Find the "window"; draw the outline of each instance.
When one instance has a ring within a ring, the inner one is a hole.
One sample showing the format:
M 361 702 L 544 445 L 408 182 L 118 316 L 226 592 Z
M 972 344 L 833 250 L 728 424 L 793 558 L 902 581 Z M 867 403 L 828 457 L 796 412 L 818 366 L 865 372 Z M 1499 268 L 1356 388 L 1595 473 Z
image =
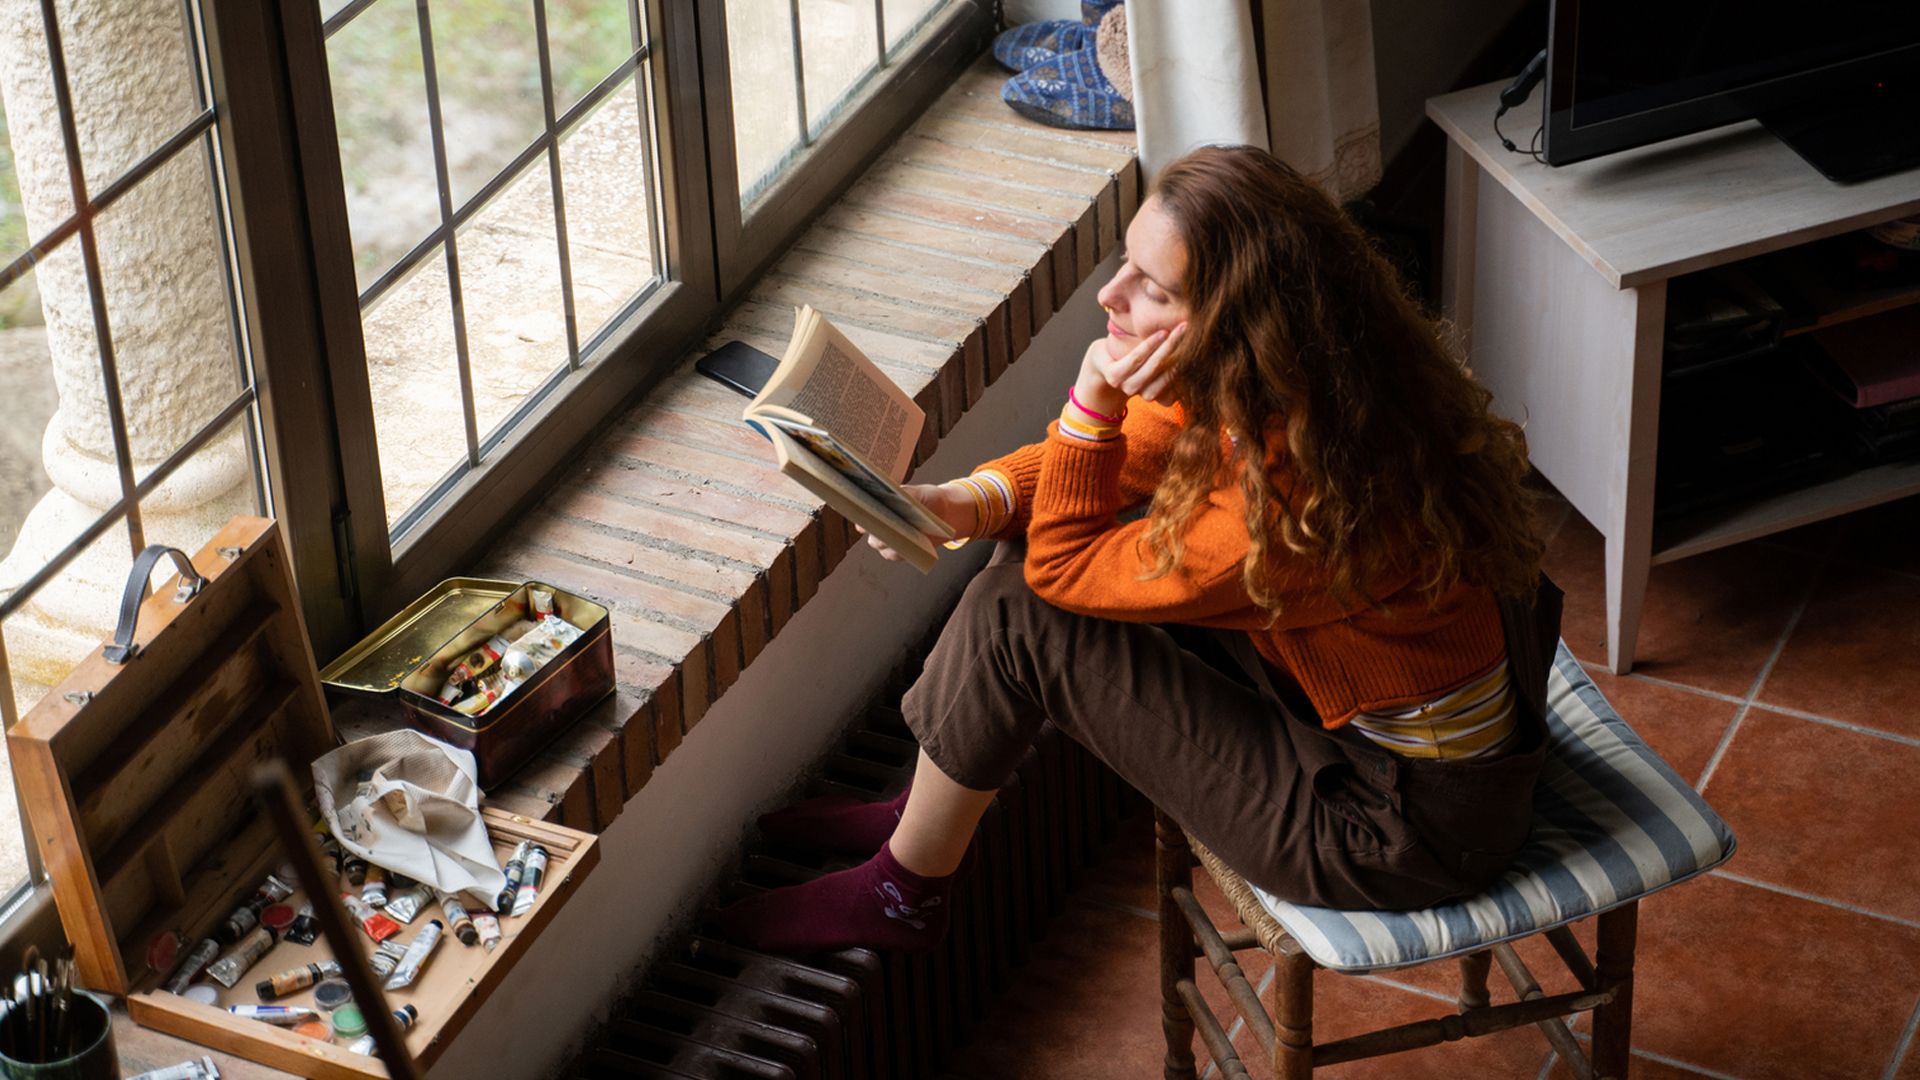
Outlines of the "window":
M 261 451 L 258 401 L 231 250 L 231 215 L 225 194 L 219 108 L 212 101 L 201 26 L 171 2 L 129 4 L 91 20 L 60 20 L 51 2 L 0 21 L 0 272 L 0 391 L 9 403 L 7 434 L 0 453 L 0 712 L 9 729 L 109 633 L 133 556 L 150 543 L 196 550 L 227 517 L 272 511 Z M 27 884 L 33 869 L 8 768 L 0 780 L 0 891 Z M 139 56 L 140 79 L 128 78 L 128 56 Z
M 985 0 L 303 0 L 121 0 L 79 20 L 58 0 L 41 0 L 0 19 L 0 389 L 13 409 L 0 435 L 0 716 L 10 726 L 107 636 L 132 557 L 150 542 L 196 550 L 233 514 L 274 514 L 286 529 L 310 637 L 323 663 L 431 583 L 452 573 L 552 476 L 578 444 L 683 353 L 723 304 L 987 42 Z M 36 874 L 11 790 L 0 792 L 0 892 Z

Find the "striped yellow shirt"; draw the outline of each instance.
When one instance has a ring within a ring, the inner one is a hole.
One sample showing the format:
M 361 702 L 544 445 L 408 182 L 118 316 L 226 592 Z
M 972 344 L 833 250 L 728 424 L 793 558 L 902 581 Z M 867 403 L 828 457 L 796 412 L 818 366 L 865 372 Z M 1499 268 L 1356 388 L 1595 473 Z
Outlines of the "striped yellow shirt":
M 1349 723 L 1373 742 L 1404 756 L 1423 759 L 1460 760 L 1488 756 L 1499 750 L 1516 729 L 1513 692 L 1505 659 L 1465 684 L 1419 706 L 1399 711 L 1382 710 L 1358 712 Z

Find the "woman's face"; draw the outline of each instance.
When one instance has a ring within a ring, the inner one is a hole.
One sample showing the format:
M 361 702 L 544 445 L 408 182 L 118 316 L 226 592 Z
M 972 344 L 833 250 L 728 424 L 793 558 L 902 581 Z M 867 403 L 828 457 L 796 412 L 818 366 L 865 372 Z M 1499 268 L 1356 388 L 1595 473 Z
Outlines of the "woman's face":
M 1100 291 L 1097 298 L 1108 315 L 1106 347 L 1111 358 L 1118 360 L 1157 331 L 1171 331 L 1189 317 L 1189 298 L 1180 292 L 1187 270 L 1187 251 L 1170 217 L 1163 211 L 1157 198 L 1149 198 L 1140 208 L 1126 232 L 1125 260 L 1115 275 Z

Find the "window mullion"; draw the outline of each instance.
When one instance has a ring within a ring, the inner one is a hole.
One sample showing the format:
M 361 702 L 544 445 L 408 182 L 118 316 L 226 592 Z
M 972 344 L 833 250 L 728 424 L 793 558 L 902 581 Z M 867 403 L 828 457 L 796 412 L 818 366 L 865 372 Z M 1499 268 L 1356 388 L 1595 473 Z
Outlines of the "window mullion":
M 577 370 L 582 362 L 573 287 L 562 172 L 559 153 L 559 133 L 556 122 L 551 53 L 547 24 L 545 0 L 533 0 L 536 43 L 538 54 L 545 139 L 553 204 L 565 333 L 569 368 Z
M 416 6 L 427 98 L 430 138 L 432 146 L 452 316 L 457 369 L 463 408 L 464 430 L 469 468 L 479 468 L 481 461 L 465 314 L 459 275 L 457 241 L 438 81 L 433 46 L 430 10 L 427 0 L 417 0 Z
M 96 236 L 89 206 L 65 57 L 54 0 L 41 0 L 40 7 L 73 204 L 80 219 L 79 232 L 95 337 L 103 376 L 103 387 L 132 556 L 136 557 L 145 545 L 140 510 L 134 494 L 135 485 L 131 450 L 106 304 Z

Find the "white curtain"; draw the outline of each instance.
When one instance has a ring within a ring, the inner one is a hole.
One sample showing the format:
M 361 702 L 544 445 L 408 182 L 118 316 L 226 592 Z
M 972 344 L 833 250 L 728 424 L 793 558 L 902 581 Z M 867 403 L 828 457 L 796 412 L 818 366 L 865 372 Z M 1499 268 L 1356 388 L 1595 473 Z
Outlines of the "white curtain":
M 1137 133 L 1142 164 L 1149 179 L 1166 163 L 1200 144 L 1245 143 L 1267 148 L 1343 201 L 1358 197 L 1380 180 L 1381 157 L 1371 18 L 1368 0 L 1129 0 L 1126 4 Z

